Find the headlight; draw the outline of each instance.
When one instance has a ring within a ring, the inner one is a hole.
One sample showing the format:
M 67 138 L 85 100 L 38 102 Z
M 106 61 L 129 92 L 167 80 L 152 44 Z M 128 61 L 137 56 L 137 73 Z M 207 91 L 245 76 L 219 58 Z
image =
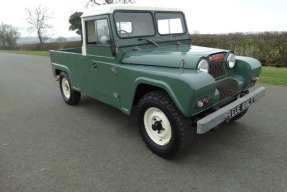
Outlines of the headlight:
M 236 60 L 235 55 L 231 53 L 231 55 L 230 53 L 227 59 L 228 68 L 233 68 L 235 66 L 235 62 Z
M 198 70 L 208 73 L 208 62 L 204 59 L 203 59 L 199 62 L 198 66 Z

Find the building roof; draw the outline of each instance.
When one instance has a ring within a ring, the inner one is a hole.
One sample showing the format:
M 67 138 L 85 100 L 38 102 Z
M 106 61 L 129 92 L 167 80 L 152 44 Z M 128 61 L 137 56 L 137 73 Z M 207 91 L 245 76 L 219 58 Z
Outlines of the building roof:
M 183 12 L 181 9 L 175 8 L 160 7 L 146 6 L 131 4 L 112 4 L 108 5 L 103 5 L 95 7 L 92 8 L 92 9 L 85 11 L 81 17 L 83 18 L 87 17 L 113 13 L 116 10 L 139 10 L 158 11 L 178 11 Z

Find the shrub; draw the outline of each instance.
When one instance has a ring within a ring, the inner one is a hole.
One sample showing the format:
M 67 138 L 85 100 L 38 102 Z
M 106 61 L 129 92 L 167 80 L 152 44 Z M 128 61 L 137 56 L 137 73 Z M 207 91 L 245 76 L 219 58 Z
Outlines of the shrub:
M 232 50 L 235 54 L 239 55 L 248 56 L 254 57 L 261 61 L 263 65 L 268 66 L 287 67 L 287 32 L 264 32 L 260 33 L 241 33 L 219 34 L 196 34 L 192 35 L 192 44 L 195 45 L 210 47 L 214 47 L 224 49 Z
M 40 44 L 28 44 L 18 45 L 11 47 L 1 47 L 1 49 L 10 50 L 28 51 L 47 51 L 55 49 L 73 48 L 74 47 L 81 47 L 82 45 L 81 41 L 74 41 L 72 42 L 56 42 Z

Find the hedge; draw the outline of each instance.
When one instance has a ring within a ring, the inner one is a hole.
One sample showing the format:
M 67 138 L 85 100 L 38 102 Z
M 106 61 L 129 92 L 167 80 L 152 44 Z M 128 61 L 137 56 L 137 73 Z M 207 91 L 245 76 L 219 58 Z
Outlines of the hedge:
M 260 33 L 255 33 L 247 34 L 241 33 L 219 34 L 196 34 L 192 35 L 192 44 L 201 46 L 218 48 L 232 50 L 237 55 L 248 56 L 256 58 L 261 61 L 264 66 L 287 67 L 287 32 L 264 32 Z
M 264 32 L 260 33 L 248 33 L 250 34 L 242 33 L 218 34 L 192 34 L 192 44 L 201 46 L 218 48 L 225 49 L 233 51 L 236 55 L 249 56 L 256 58 L 261 61 L 264 66 L 287 67 L 287 32 Z M 60 42 L 46 43 L 41 45 L 39 44 L 34 44 L 18 45 L 15 47 L 1 47 L 1 49 L 9 49 L 27 51 L 33 51 L 37 50 L 44 51 L 55 49 L 69 48 L 74 47 L 81 47 L 81 41 L 77 41 L 75 42 Z
M 70 42 L 66 41 L 68 42 L 56 42 L 40 44 L 29 44 L 17 45 L 13 47 L 0 47 L 1 49 L 6 50 L 11 50 L 28 51 L 45 51 L 59 49 L 70 48 L 77 47 L 81 47 L 82 45 L 81 41 L 68 41 Z

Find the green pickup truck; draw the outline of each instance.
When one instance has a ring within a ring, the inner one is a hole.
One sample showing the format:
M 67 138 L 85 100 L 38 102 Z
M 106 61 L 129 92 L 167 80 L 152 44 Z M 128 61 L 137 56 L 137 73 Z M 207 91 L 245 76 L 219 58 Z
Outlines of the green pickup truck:
M 230 122 L 241 118 L 247 111 L 250 105 L 265 95 L 265 88 L 261 87 L 249 92 L 249 88 L 253 87 L 261 71 L 261 63 L 253 58 L 234 55 L 233 51 L 195 46 L 191 45 L 191 37 L 188 31 L 184 13 L 182 10 L 173 8 L 153 7 L 126 5 L 108 5 L 97 7 L 84 13 L 81 17 L 82 21 L 82 29 L 83 43 L 81 48 L 75 48 L 56 50 L 50 50 L 50 56 L 53 75 L 58 79 L 62 96 L 65 102 L 70 105 L 75 105 L 79 103 L 82 93 L 103 102 L 120 110 L 130 116 L 133 106 L 137 111 L 139 130 L 143 139 L 152 152 L 164 158 L 172 158 L 177 156 L 189 146 L 195 134 L 202 134 L 212 129 L 223 122 Z

